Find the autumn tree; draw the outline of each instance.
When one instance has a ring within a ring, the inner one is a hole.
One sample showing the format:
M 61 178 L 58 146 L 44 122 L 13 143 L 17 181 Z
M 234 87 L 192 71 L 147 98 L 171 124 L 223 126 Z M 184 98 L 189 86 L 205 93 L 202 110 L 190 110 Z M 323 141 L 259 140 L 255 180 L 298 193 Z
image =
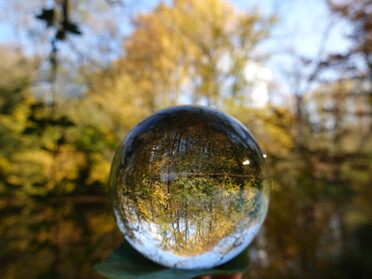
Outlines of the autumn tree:
M 222 105 L 225 98 L 236 97 L 250 93 L 243 91 L 246 81 L 243 70 L 249 60 L 258 59 L 256 51 L 259 43 L 267 37 L 274 19 L 262 16 L 257 10 L 247 13 L 239 12 L 227 2 L 219 0 L 196 1 L 192 0 L 175 0 L 171 5 L 161 4 L 151 13 L 138 15 L 135 19 L 135 30 L 124 42 L 125 57 L 117 63 L 133 78 L 135 83 L 139 85 L 139 92 L 147 102 L 152 111 L 160 107 L 179 104 L 187 99 L 193 103 L 202 103 L 210 105 Z

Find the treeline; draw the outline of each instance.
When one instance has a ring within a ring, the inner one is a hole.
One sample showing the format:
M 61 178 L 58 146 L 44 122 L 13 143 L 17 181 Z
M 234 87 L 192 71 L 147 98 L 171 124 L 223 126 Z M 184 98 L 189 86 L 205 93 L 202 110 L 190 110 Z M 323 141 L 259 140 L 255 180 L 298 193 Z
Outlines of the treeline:
M 150 13 L 138 15 L 135 19 L 135 29 L 123 42 L 123 56 L 104 68 L 89 71 L 85 68 L 72 69 L 67 58 L 59 57 L 58 64 L 49 67 L 50 72 L 57 69 L 57 78 L 52 83 L 40 81 L 41 72 L 45 70 L 46 61 L 40 57 L 32 58 L 15 52 L 9 47 L 3 47 L 2 56 L 0 92 L 0 193 L 5 194 L 37 195 L 105 193 L 111 160 L 116 147 L 130 129 L 140 120 L 161 108 L 184 103 L 197 103 L 215 107 L 233 115 L 251 129 L 267 154 L 274 179 L 274 189 L 302 183 L 302 187 L 314 188 L 321 181 L 330 184 L 325 191 L 341 191 L 339 185 L 343 181 L 365 180 L 372 145 L 366 140 L 371 134 L 371 117 L 370 80 L 367 69 L 363 76 L 355 76 L 355 55 L 363 56 L 368 49 L 360 47 L 360 37 L 348 56 L 334 55 L 319 63 L 318 71 L 338 69 L 341 78 L 323 84 L 319 81 L 317 89 L 300 96 L 295 94 L 296 106 L 277 107 L 268 102 L 266 106 L 257 108 L 250 98 L 254 88 L 254 81 L 246 77 L 247 63 L 254 63 L 258 68 L 266 58 L 258 52 L 260 44 L 269 37 L 277 18 L 263 16 L 256 10 L 249 13 L 242 13 L 226 2 L 215 0 L 201 1 L 179 0 L 169 5 L 161 4 Z M 338 6 L 332 8 L 359 28 L 362 21 L 346 13 L 354 11 Z M 75 75 L 75 84 L 67 84 L 63 82 L 64 75 Z M 67 94 L 74 85 L 81 94 Z

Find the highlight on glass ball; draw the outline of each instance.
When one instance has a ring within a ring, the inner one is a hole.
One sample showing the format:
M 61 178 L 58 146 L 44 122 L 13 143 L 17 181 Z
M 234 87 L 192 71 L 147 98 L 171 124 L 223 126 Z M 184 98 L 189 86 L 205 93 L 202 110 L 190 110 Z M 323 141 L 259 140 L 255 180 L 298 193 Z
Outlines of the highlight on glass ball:
M 110 177 L 110 189 L 114 213 L 118 227 L 130 244 L 147 258 L 164 266 L 177 269 L 205 269 L 220 265 L 236 257 L 250 244 L 262 225 L 268 208 L 269 183 L 266 176 L 264 155 L 249 130 L 237 120 L 226 114 L 209 108 L 197 106 L 179 106 L 162 110 L 139 123 L 127 136 L 116 152 L 112 165 Z

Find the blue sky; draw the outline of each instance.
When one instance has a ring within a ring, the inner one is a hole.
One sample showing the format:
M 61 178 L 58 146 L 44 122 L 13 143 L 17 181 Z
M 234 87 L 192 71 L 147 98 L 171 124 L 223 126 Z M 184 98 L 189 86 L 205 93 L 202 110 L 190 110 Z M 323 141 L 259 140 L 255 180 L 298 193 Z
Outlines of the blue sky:
M 325 27 L 329 21 L 329 17 L 325 3 L 325 0 L 314 0 L 310 1 L 302 0 L 298 1 L 290 0 L 283 1 L 275 0 L 233 0 L 229 1 L 241 9 L 251 9 L 257 5 L 263 13 L 270 14 L 278 12 L 280 20 L 274 34 L 276 42 L 274 46 L 278 46 L 278 42 L 284 48 L 293 48 L 306 55 L 313 56 L 317 51 L 316 45 L 318 45 Z M 347 47 L 347 43 L 343 36 L 345 32 L 345 24 L 334 24 L 333 32 L 332 30 L 327 46 L 329 51 L 344 51 Z M 0 19 L 0 43 L 12 41 L 16 39 L 13 26 L 1 17 Z M 148 11 L 158 3 L 158 0 L 142 0 L 137 2 L 133 1 L 130 3 L 138 3 L 133 6 L 131 11 Z M 0 6 L 2 9 L 5 3 L 4 1 Z M 164 2 L 171 2 L 168 0 Z

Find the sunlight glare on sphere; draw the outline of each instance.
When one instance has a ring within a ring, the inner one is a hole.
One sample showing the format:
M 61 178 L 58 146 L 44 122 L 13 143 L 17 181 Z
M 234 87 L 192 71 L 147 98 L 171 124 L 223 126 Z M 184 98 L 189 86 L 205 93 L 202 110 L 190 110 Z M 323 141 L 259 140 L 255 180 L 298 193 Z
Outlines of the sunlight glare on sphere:
M 127 136 L 118 149 L 112 164 L 110 179 L 110 188 L 114 214 L 119 228 L 129 243 L 146 257 L 169 268 L 186 269 L 207 269 L 224 263 L 235 257 L 250 244 L 262 225 L 268 208 L 269 183 L 266 176 L 264 156 L 258 145 L 249 131 L 239 121 L 224 113 L 208 108 L 196 106 L 180 106 L 162 110 L 139 123 Z

